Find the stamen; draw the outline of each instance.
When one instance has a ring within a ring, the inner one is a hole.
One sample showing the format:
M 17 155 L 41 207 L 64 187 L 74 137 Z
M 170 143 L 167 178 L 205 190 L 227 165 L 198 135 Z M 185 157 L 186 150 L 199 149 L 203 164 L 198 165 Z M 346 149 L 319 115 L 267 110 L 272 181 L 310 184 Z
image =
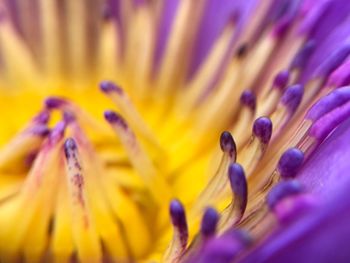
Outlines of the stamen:
M 99 241 L 86 196 L 87 196 L 82 167 L 79 157 L 77 146 L 73 139 L 70 138 L 65 141 L 64 147 L 67 166 L 66 165 L 67 181 L 70 198 L 70 204 L 72 216 L 72 221 L 73 239 L 78 251 L 79 259 L 82 261 L 102 261 L 102 254 Z
M 259 96 L 259 107 L 256 113 L 256 116 L 269 116 L 276 108 L 278 104 L 278 102 L 282 95 L 282 93 L 288 83 L 289 79 L 289 71 L 285 70 L 280 72 L 276 75 L 271 88 L 265 88 L 262 92 L 261 96 Z
M 198 197 L 191 211 L 195 216 L 201 214 L 204 207 L 208 206 L 213 205 L 225 195 L 228 189 L 226 188 L 228 179 L 227 176 L 227 170 L 230 164 L 236 160 L 236 146 L 232 135 L 226 131 L 221 134 L 220 141 L 220 146 L 223 151 L 223 155 L 218 169 L 215 174 L 210 180 Z M 190 217 L 192 219 L 192 213 Z
M 290 148 L 283 153 L 279 161 L 278 166 L 278 171 L 281 177 L 285 179 L 291 178 L 295 177 L 296 174 L 300 168 L 303 163 L 304 157 L 304 153 L 297 148 Z
M 283 181 L 279 183 L 271 189 L 266 198 L 267 205 L 268 205 L 271 210 L 273 210 L 278 203 L 285 198 L 294 195 L 301 193 L 303 189 L 301 183 L 295 180 L 289 180 L 287 181 Z
M 225 131 L 221 134 L 220 139 L 220 145 L 221 149 L 224 153 L 228 153 L 229 155 L 233 160 L 234 161 L 236 160 L 237 152 L 236 146 L 234 140 L 232 136 L 229 132 Z
M 304 90 L 302 85 L 297 84 L 287 88 L 281 99 L 281 103 L 285 105 L 285 106 L 289 112 L 291 114 L 295 112 L 301 101 L 303 94 L 303 90 Z
M 112 111 L 106 111 L 104 115 L 106 120 L 108 121 L 114 130 L 118 135 L 129 157 L 129 159 L 133 166 L 144 180 L 147 186 L 153 197 L 158 204 L 162 204 L 171 198 L 171 191 L 169 185 L 156 169 L 149 158 L 148 154 L 145 152 L 137 140 L 133 132 L 129 128 L 127 124 L 123 118 L 119 115 Z
M 256 108 L 256 97 L 253 92 L 249 90 L 246 90 L 241 94 L 240 101 L 242 104 L 247 106 L 254 112 Z
M 172 241 L 164 255 L 163 262 L 167 262 L 172 263 L 178 262 L 181 257 L 185 251 L 187 245 L 188 239 L 188 229 L 185 212 L 183 205 L 177 200 L 172 200 L 170 204 L 170 214 L 174 232 Z
M 159 142 L 155 136 L 154 137 L 154 132 L 150 129 L 132 103 L 125 92 L 118 86 L 112 82 L 108 81 L 100 82 L 100 87 L 103 92 L 109 96 L 112 100 L 120 109 L 133 129 L 140 133 L 145 138 L 155 146 L 159 149 L 161 147 Z
M 46 99 L 44 103 L 45 103 L 46 107 L 49 109 L 56 109 L 61 107 L 67 104 L 67 101 L 65 99 L 56 97 L 50 97 Z
M 272 124 L 271 120 L 267 117 L 261 117 L 256 119 L 253 125 L 252 133 L 252 137 L 250 141 L 243 149 L 241 153 L 238 157 L 238 163 L 241 163 L 246 173 L 247 177 L 251 175 L 259 161 L 261 159 L 265 152 L 272 135 Z
M 304 92 L 304 90 L 303 86 L 297 84 L 287 88 L 280 100 L 280 102 L 275 112 L 272 114 L 271 119 L 272 121 L 275 125 L 275 137 L 279 134 L 283 127 L 285 127 L 285 126 L 295 113 L 302 100 Z
M 49 118 L 49 114 L 45 111 L 43 111 L 33 118 L 32 120 L 23 131 L 14 137 L 0 152 L 0 170 L 4 172 L 16 172 L 14 173 L 22 172 L 28 169 L 27 161 L 28 161 L 30 157 L 36 154 L 45 138 L 49 135 L 50 131 L 46 124 Z
M 233 197 L 231 202 L 229 206 L 223 211 L 219 224 L 219 229 L 220 233 L 221 233 L 231 228 L 240 221 L 241 217 L 242 218 L 247 205 L 248 192 L 248 188 L 246 179 L 244 171 L 241 165 L 234 163 L 229 166 L 228 173 L 231 189 L 233 193 Z
M 58 157 L 61 150 L 61 144 L 65 128 L 64 123 L 60 122 L 55 126 L 39 152 L 20 191 L 17 196 L 16 202 L 7 204 L 13 207 L 10 209 L 3 206 L 1 210 L 0 220 L 3 227 L 0 231 L 0 235 L 3 240 L 10 241 L 0 247 L 1 260 L 11 262 L 17 258 L 20 246 L 23 246 L 24 258 L 39 259 L 41 254 L 45 247 L 47 237 L 46 232 L 50 217 L 52 212 L 51 210 L 55 198 L 51 193 L 56 191 L 58 164 Z M 35 228 L 35 235 L 28 235 L 30 228 Z M 32 246 L 33 242 L 38 242 L 35 250 Z M 13 226 L 13 222 L 19 223 Z M 26 215 L 24 218 L 23 213 Z
M 284 71 L 279 72 L 276 76 L 273 82 L 273 87 L 282 90 L 285 88 L 288 83 L 289 79 L 289 72 L 288 70 L 284 70 Z
M 242 93 L 240 100 L 240 102 L 242 106 L 239 111 L 238 113 L 238 117 L 235 122 L 233 127 L 232 132 L 235 136 L 238 149 L 242 147 L 242 145 L 248 141 L 250 134 L 246 132 L 249 128 L 251 124 L 253 121 L 256 109 L 256 97 L 252 91 L 248 90 L 247 90 Z
M 270 119 L 266 117 L 259 117 L 254 123 L 253 128 L 253 132 L 254 136 L 258 138 L 260 142 L 264 145 L 267 145 L 269 142 L 271 138 L 272 132 L 272 123 Z
M 206 239 L 210 238 L 215 235 L 217 224 L 219 220 L 219 215 L 215 209 L 210 207 L 208 207 L 205 211 L 203 217 L 202 216 L 201 228 L 200 232 L 201 232 L 202 237 Z
M 119 185 L 110 177 L 111 173 L 106 168 L 99 155 L 97 155 L 93 146 L 80 127 L 77 122 L 72 122 L 70 126 L 70 130 L 80 150 L 80 157 L 85 169 L 84 176 L 86 183 L 86 187 L 87 197 L 90 202 L 91 211 L 93 215 L 102 215 L 94 218 L 97 232 L 102 242 L 110 257 L 117 261 L 125 261 L 129 258 L 137 257 L 144 254 L 149 248 L 150 236 L 144 218 L 139 209 L 132 198 L 121 189 Z M 116 176 L 121 176 L 119 168 L 112 172 L 118 173 Z M 105 176 L 96 176 L 101 174 Z M 133 218 L 132 222 L 129 218 Z

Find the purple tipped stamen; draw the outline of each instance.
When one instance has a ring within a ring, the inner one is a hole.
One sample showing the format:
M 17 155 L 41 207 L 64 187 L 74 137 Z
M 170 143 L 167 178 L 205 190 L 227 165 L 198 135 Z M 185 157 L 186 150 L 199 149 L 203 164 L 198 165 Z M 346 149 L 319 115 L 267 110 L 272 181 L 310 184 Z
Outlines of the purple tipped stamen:
M 212 237 L 215 233 L 217 225 L 219 219 L 219 215 L 215 209 L 210 207 L 206 209 L 203 216 L 201 224 L 201 234 L 206 238 Z
M 175 199 L 171 201 L 170 206 L 170 211 L 171 221 L 172 223 L 179 235 L 180 242 L 181 247 L 185 247 L 187 245 L 188 237 L 188 229 L 186 217 L 185 210 L 182 204 L 179 200 Z
M 230 132 L 225 131 L 221 133 L 220 140 L 220 146 L 223 152 L 228 153 L 231 157 L 236 155 L 236 150 L 237 152 L 236 145 L 232 136 Z
M 237 163 L 234 163 L 229 166 L 228 173 L 231 188 L 235 198 L 234 202 L 237 202 L 241 215 L 243 215 L 246 208 L 248 195 L 248 188 L 246 179 L 244 171 L 242 166 Z
M 285 87 L 288 83 L 289 79 L 289 72 L 288 70 L 284 70 L 284 71 L 279 72 L 276 76 L 273 82 L 273 87 L 277 88 L 281 90 L 285 88 Z
M 62 121 L 61 121 L 56 124 L 56 125 L 51 131 L 49 135 L 49 140 L 53 143 L 54 143 L 61 139 L 64 135 L 65 130 L 67 125 L 66 122 Z
M 112 111 L 109 110 L 104 112 L 104 116 L 107 121 L 112 124 L 116 124 L 126 129 L 128 128 L 128 126 L 126 122 L 121 115 L 118 114 Z
M 120 94 L 123 93 L 123 90 L 118 86 L 112 82 L 110 81 L 103 81 L 100 83 L 100 87 L 101 91 L 106 92 L 104 93 L 116 92 Z
M 174 226 L 179 228 L 183 228 L 187 227 L 187 225 L 184 207 L 183 207 L 182 203 L 178 200 L 175 199 L 171 201 L 170 206 L 170 214 L 172 223 Z
M 46 110 L 41 111 L 38 115 L 33 118 L 33 121 L 40 124 L 47 124 L 50 118 L 50 112 Z
M 264 144 L 268 144 L 270 140 L 271 139 L 273 126 L 271 120 L 267 117 L 261 117 L 257 119 L 256 119 L 253 125 L 253 134 Z
M 282 178 L 292 178 L 296 175 L 303 163 L 304 158 L 304 154 L 302 151 L 297 148 L 290 148 L 283 153 L 279 161 L 278 166 L 278 170 Z
M 62 107 L 63 105 L 67 103 L 67 101 L 65 99 L 57 97 L 50 97 L 46 99 L 44 103 L 48 109 L 54 109 Z
M 282 200 L 287 197 L 299 194 L 303 191 L 302 185 L 298 181 L 294 180 L 290 180 L 288 181 L 283 181 L 279 183 L 271 189 L 266 198 L 267 205 L 268 205 L 270 209 L 274 209 L 275 206 Z
M 45 125 L 39 125 L 35 126 L 30 129 L 30 133 L 34 135 L 39 136 L 45 137 L 50 134 L 50 129 Z
M 71 138 L 69 138 L 65 141 L 64 146 L 64 147 L 66 158 L 70 158 L 72 152 L 76 150 L 77 148 L 77 146 L 75 140 Z
M 245 105 L 254 111 L 255 111 L 256 107 L 256 97 L 253 92 L 249 90 L 246 90 L 241 94 L 240 101 L 243 105 Z
M 288 110 L 290 113 L 294 113 L 298 107 L 302 99 L 304 91 L 304 89 L 302 85 L 297 84 L 289 87 L 288 87 L 281 98 L 281 103 L 286 106 Z

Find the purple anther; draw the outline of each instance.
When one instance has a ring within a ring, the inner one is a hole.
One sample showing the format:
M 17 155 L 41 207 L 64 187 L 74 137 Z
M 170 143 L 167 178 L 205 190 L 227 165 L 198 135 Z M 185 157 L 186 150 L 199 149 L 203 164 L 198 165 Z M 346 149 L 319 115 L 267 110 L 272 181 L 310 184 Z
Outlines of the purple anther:
M 242 166 L 237 163 L 234 163 L 229 166 L 228 170 L 228 174 L 231 188 L 235 198 L 234 202 L 238 202 L 241 215 L 243 215 L 246 208 L 248 195 L 248 188 L 246 179 L 244 171 Z
M 236 145 L 232 136 L 230 132 L 226 131 L 223 131 L 220 137 L 220 146 L 223 152 L 227 153 L 232 157 L 236 156 L 236 150 L 237 152 Z
M 201 223 L 201 233 L 203 237 L 207 238 L 212 237 L 215 233 L 217 225 L 219 219 L 219 215 L 215 209 L 210 207 L 209 207 L 205 210 Z
M 282 178 L 293 178 L 299 170 L 301 166 L 303 163 L 304 157 L 304 153 L 300 150 L 297 148 L 290 148 L 284 152 L 281 157 L 278 164 L 278 170 Z
M 66 122 L 62 121 L 61 121 L 57 123 L 54 128 L 53 127 L 49 135 L 49 139 L 51 143 L 54 143 L 60 140 L 64 135 L 65 130 L 67 125 Z
M 281 90 L 285 88 L 288 83 L 289 79 L 289 71 L 287 70 L 283 70 L 285 71 L 280 71 L 275 77 L 273 83 L 273 87 L 274 87 Z
M 253 134 L 264 144 L 268 144 L 271 138 L 273 126 L 271 120 L 267 117 L 258 117 L 260 118 L 256 119 L 253 125 Z
M 46 99 L 44 103 L 45 103 L 46 107 L 49 109 L 54 109 L 59 108 L 66 104 L 68 102 L 65 99 L 57 97 L 50 97 Z
M 65 154 L 67 159 L 70 158 L 72 152 L 76 151 L 77 147 L 75 140 L 73 138 L 69 138 L 65 140 L 64 146 Z
M 288 110 L 290 113 L 294 113 L 299 105 L 302 99 L 303 93 L 304 93 L 304 89 L 302 85 L 296 84 L 297 85 L 290 86 L 287 88 L 281 98 L 281 103 L 286 106 Z
M 173 199 L 170 204 L 170 208 L 169 208 L 171 220 L 172 223 L 179 235 L 181 246 L 184 247 L 186 246 L 188 239 L 188 229 L 186 217 L 185 210 L 182 204 L 179 200 L 175 199 Z
M 270 209 L 274 209 L 274 208 L 279 202 L 285 198 L 290 196 L 295 195 L 302 193 L 303 189 L 302 185 L 298 181 L 294 180 L 289 180 L 287 181 L 283 181 L 279 183 L 271 189 L 266 198 L 267 205 L 268 205 Z
M 350 100 L 350 87 L 344 87 L 335 90 L 327 95 L 323 97 L 319 100 L 310 108 L 305 117 L 305 118 L 314 122 L 316 121 L 323 116 L 336 108 L 342 105 Z
M 121 115 L 118 114 L 113 111 L 109 110 L 108 110 L 104 112 L 104 116 L 107 121 L 112 124 L 116 124 L 120 126 L 125 129 L 129 128 L 126 122 Z
M 30 128 L 29 132 L 34 135 L 42 137 L 45 137 L 50 134 L 50 130 L 46 125 L 40 124 L 35 126 L 31 128 Z
M 123 92 L 123 90 L 118 86 L 112 82 L 110 81 L 103 81 L 100 83 L 100 87 L 101 91 L 106 92 L 104 93 L 117 92 L 118 94 L 122 94 Z
M 251 91 L 250 90 L 246 90 L 241 94 L 240 101 L 243 105 L 245 105 L 254 111 L 255 111 L 256 107 L 256 98 L 255 94 Z
M 47 124 L 50 118 L 50 112 L 47 110 L 43 110 L 43 111 L 38 114 L 38 115 L 33 118 L 33 121 L 40 124 Z

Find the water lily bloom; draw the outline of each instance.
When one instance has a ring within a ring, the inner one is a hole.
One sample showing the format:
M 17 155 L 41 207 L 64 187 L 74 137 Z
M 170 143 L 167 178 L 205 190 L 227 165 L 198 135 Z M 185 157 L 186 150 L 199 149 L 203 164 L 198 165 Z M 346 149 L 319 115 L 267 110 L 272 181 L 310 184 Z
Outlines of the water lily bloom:
M 169 263 L 292 262 L 350 262 L 350 251 L 347 247 L 350 235 L 349 220 L 350 203 L 347 197 L 350 185 L 349 169 L 350 103 L 350 2 L 346 0 L 199 0 L 89 0 L 0 0 L 0 96 L 1 100 L 0 157 L 0 262 L 165 262 Z

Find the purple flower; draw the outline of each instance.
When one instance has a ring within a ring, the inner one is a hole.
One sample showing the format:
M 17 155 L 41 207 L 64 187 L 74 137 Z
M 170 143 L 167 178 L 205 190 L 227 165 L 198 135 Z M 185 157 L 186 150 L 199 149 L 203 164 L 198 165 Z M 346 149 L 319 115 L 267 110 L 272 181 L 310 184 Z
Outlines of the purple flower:
M 348 225 L 350 206 L 347 196 L 350 184 L 349 170 L 350 102 L 350 3 L 345 0 L 239 0 L 235 1 L 145 0 L 106 0 L 90 1 L 37 0 L 33 1 L 3 0 L 0 4 L 0 90 L 2 127 L 0 133 L 0 262 L 165 262 L 169 263 L 330 262 L 349 262 L 350 253 L 346 246 L 350 233 Z

